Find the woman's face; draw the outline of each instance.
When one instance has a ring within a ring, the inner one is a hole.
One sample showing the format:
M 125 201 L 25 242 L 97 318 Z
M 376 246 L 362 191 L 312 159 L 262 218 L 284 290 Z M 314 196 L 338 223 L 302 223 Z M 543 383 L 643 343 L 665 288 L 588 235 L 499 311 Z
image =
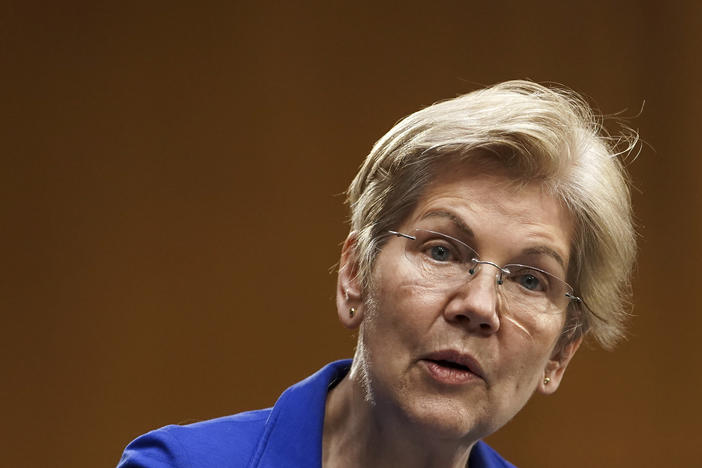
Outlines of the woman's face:
M 359 348 L 356 356 L 368 396 L 379 410 L 417 428 L 422 428 L 444 438 L 473 440 L 490 434 L 510 420 L 523 406 L 536 390 L 549 394 L 557 388 L 568 361 L 577 348 L 579 341 L 560 351 L 555 347 L 565 322 L 565 313 L 539 314 L 511 311 L 498 290 L 495 267 L 484 264 L 472 280 L 449 289 L 428 280 L 406 254 L 408 239 L 392 236 L 383 247 L 374 266 L 372 288 L 363 299 Z M 564 279 L 567 271 L 573 228 L 572 219 L 557 201 L 534 183 L 516 188 L 505 175 L 493 175 L 453 167 L 442 172 L 428 188 L 407 220 L 393 230 L 409 233 L 418 228 L 442 232 L 463 241 L 478 252 L 481 260 L 488 260 L 500 266 L 515 263 L 537 266 Z M 428 247 L 419 253 L 432 255 L 431 261 L 443 261 L 445 252 Z

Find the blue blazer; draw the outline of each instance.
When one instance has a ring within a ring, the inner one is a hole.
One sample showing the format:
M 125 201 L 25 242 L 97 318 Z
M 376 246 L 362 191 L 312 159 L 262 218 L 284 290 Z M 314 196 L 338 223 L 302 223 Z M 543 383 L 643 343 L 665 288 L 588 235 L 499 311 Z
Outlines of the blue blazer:
M 147 467 L 151 468 L 174 467 L 222 468 L 227 467 L 271 468 L 292 467 L 321 468 L 323 419 L 328 388 L 345 376 L 351 365 L 350 359 L 329 364 L 313 375 L 287 389 L 280 397 L 273 408 L 243 413 L 183 426 L 171 425 L 150 432 L 137 438 L 127 446 L 117 468 Z M 480 440 L 473 447 L 469 460 L 469 468 L 515 468 Z

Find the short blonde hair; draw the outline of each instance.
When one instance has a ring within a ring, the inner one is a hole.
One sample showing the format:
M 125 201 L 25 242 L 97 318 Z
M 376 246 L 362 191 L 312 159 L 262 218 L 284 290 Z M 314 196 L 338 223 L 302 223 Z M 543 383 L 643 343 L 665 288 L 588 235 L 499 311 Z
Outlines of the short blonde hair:
M 561 201 L 576 221 L 568 279 L 588 307 L 573 303 L 569 307 L 563 341 L 567 342 L 589 332 L 605 349 L 611 349 L 624 335 L 624 327 L 631 292 L 630 277 L 636 251 L 635 231 L 633 227 L 628 179 L 622 163 L 622 155 L 630 152 L 637 142 L 637 134 L 625 129 L 619 137 L 611 137 L 586 102 L 570 89 L 547 87 L 528 81 L 509 81 L 438 103 L 410 115 L 399 122 L 375 144 L 347 191 L 351 214 L 351 228 L 357 235 L 355 251 L 361 283 L 364 289 L 371 287 L 371 274 L 375 259 L 390 229 L 396 229 L 412 211 L 439 166 L 458 161 L 487 163 L 504 169 L 518 182 L 540 181 Z

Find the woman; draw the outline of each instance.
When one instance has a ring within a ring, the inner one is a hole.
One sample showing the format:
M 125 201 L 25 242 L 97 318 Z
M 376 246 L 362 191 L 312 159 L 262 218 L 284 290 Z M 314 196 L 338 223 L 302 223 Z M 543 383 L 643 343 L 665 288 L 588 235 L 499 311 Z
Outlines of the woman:
M 120 466 L 383 467 L 512 467 L 481 440 L 515 417 L 534 392 L 550 394 L 557 390 L 570 360 L 587 334 L 610 349 L 622 335 L 629 276 L 635 253 L 629 193 L 624 170 L 613 148 L 619 144 L 603 134 L 589 107 L 570 91 L 551 89 L 529 82 L 508 82 L 430 106 L 404 119 L 377 142 L 348 190 L 352 227 L 342 249 L 336 297 L 339 319 L 345 327 L 359 330 L 354 360 L 333 363 L 284 392 L 272 409 L 250 412 L 186 426 L 168 426 L 136 439 L 125 451 Z

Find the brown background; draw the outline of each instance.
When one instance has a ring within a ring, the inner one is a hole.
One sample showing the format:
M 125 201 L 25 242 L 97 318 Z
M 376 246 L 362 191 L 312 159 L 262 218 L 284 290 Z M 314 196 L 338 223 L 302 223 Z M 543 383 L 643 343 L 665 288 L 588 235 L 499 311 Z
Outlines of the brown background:
M 699 123 L 702 119 L 700 44 L 702 29 L 700 2 L 530 2 L 508 3 L 418 2 L 347 2 L 180 5 L 172 2 L 85 2 L 3 2 L 0 9 L 2 171 L 0 183 L 2 216 L 1 343 L 2 465 L 7 466 L 114 466 L 125 444 L 142 432 L 169 423 L 197 420 L 271 405 L 281 390 L 331 360 L 352 355 L 353 337 L 336 322 L 331 269 L 346 231 L 342 192 L 374 141 L 400 117 L 430 103 L 501 80 L 517 78 L 562 82 L 588 95 L 603 112 L 635 116 L 645 100 L 643 114 L 632 122 L 648 143 L 631 167 L 636 214 L 641 234 L 632 337 L 613 354 L 592 348 L 581 350 L 556 396 L 534 399 L 518 417 L 489 441 L 520 467 L 689 466 L 699 461 L 701 404 L 699 270 L 702 259 Z

